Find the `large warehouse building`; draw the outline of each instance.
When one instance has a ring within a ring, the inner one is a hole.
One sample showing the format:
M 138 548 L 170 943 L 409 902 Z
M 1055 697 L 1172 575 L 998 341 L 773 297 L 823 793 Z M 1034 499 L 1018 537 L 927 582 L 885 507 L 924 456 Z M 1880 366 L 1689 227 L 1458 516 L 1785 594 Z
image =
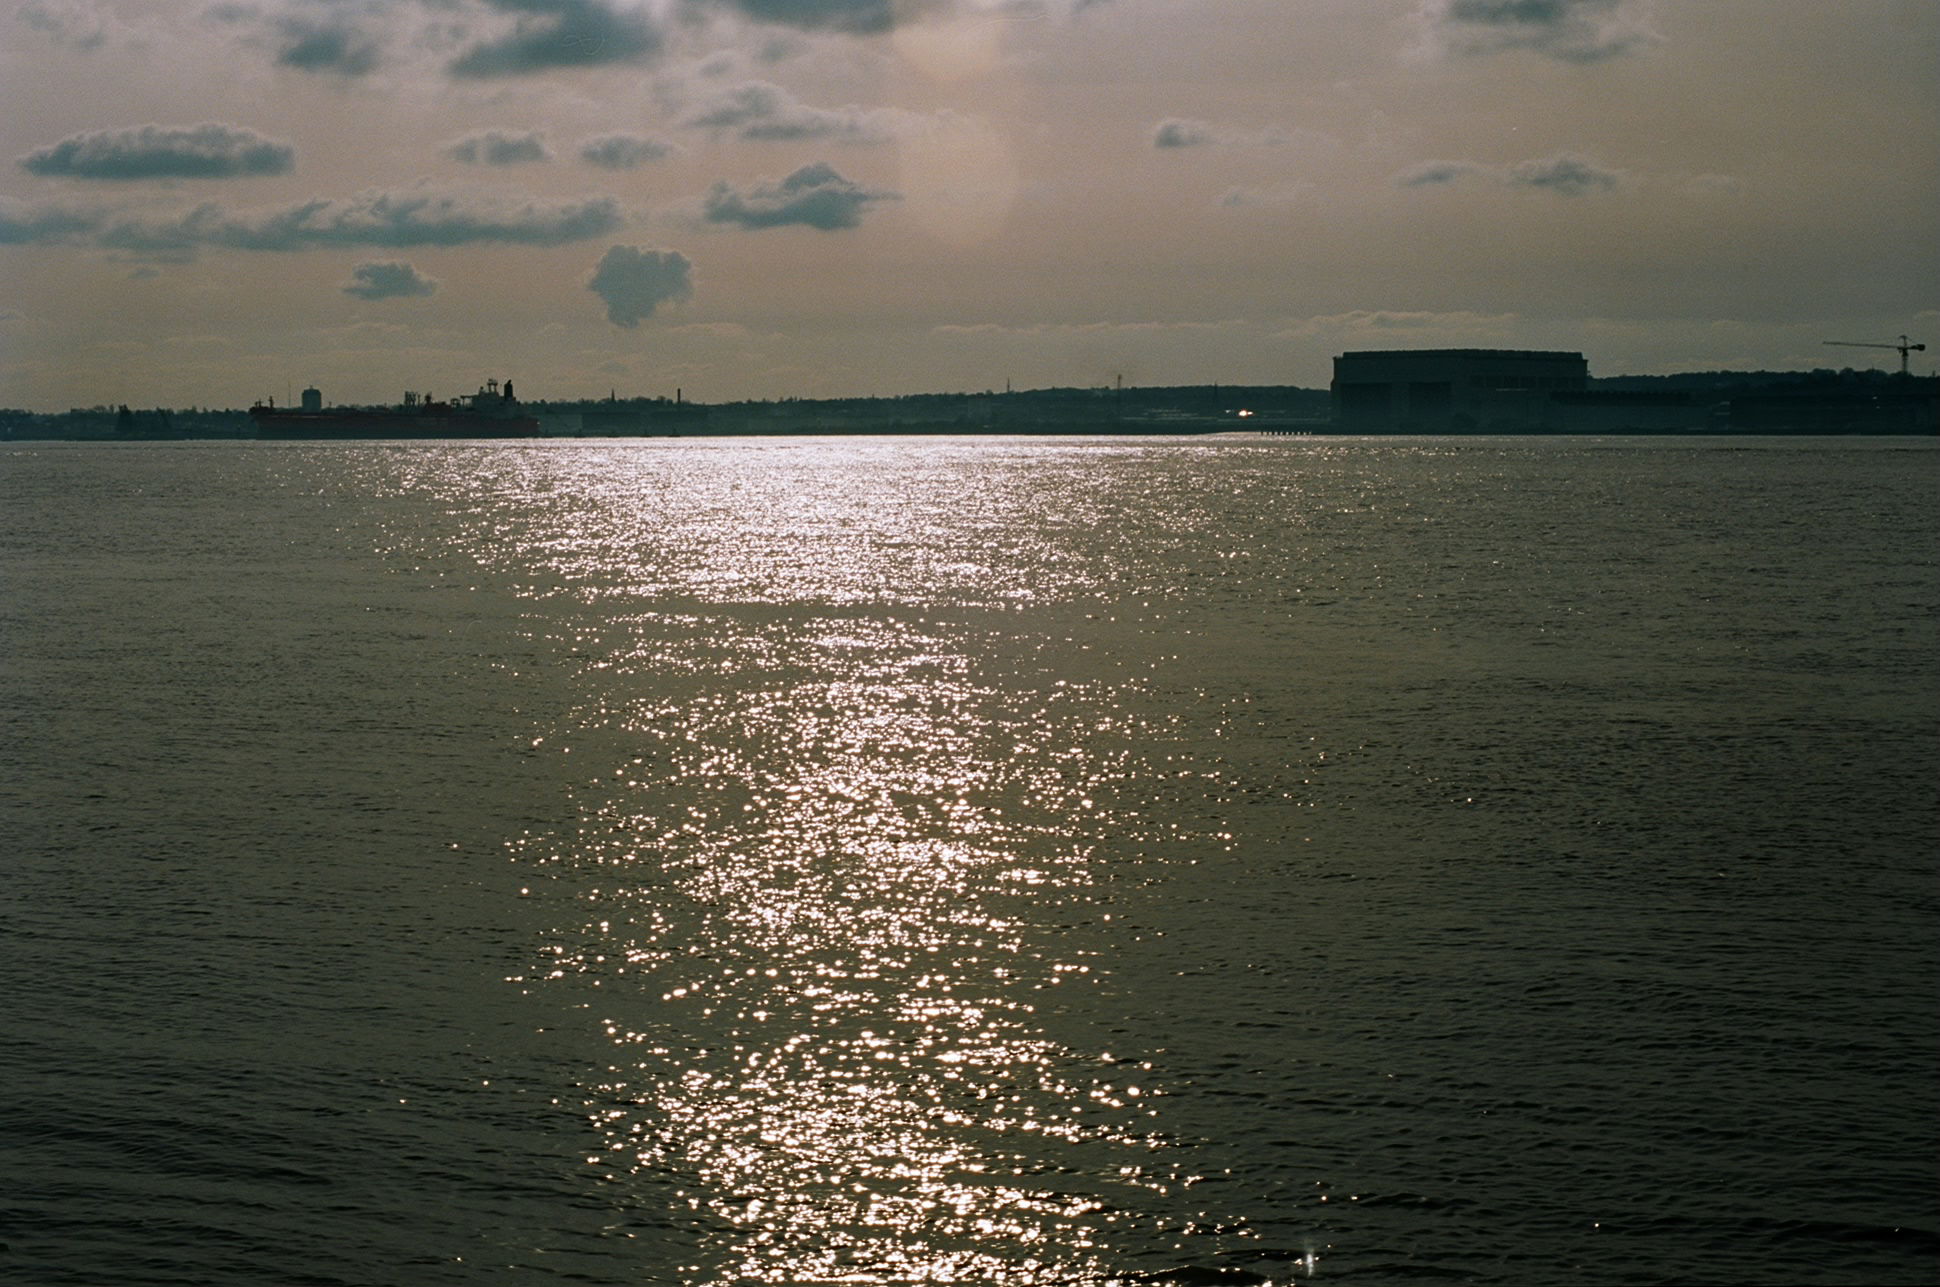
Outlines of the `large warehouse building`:
M 1563 428 L 1562 395 L 1586 393 L 1589 379 L 1585 356 L 1572 352 L 1466 349 L 1349 352 L 1335 358 L 1332 388 L 1334 423 L 1336 431 L 1380 433 L 1528 432 Z

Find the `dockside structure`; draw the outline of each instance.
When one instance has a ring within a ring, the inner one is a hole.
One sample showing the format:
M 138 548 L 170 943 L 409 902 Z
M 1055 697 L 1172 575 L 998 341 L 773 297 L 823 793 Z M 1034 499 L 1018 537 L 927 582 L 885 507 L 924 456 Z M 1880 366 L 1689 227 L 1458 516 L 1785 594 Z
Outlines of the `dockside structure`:
M 1335 431 L 1363 433 L 1553 432 L 1564 428 L 1559 395 L 1582 395 L 1589 387 L 1588 363 L 1580 352 L 1481 349 L 1432 349 L 1346 352 L 1335 359 L 1332 395 Z

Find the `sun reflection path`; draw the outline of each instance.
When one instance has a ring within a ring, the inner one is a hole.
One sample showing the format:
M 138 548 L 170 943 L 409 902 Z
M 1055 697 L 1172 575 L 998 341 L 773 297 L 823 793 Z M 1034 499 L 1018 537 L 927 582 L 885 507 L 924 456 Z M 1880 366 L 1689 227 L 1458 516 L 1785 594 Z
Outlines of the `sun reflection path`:
M 1104 521 L 1094 453 L 877 451 L 795 445 L 715 451 L 692 447 L 519 457 L 520 529 L 496 532 L 484 556 L 532 599 L 533 666 L 570 673 L 572 708 L 545 722 L 533 749 L 569 780 L 573 820 L 514 846 L 535 894 L 559 909 L 541 959 L 517 981 L 602 1042 L 604 1069 L 579 1089 L 596 1141 L 585 1160 L 623 1214 L 615 1234 L 642 1255 L 641 1281 L 686 1283 L 1111 1284 L 1246 1262 L 1251 1229 L 1202 1209 L 1192 1143 L 1165 1135 L 1166 1071 L 1112 1045 L 1107 989 L 1129 899 L 1188 843 L 1229 844 L 1158 819 L 1140 794 L 1182 772 L 1164 752 L 1167 715 L 1134 700 L 1138 679 L 1046 651 L 1123 589 L 1124 562 L 1070 537 Z
M 1099 978 L 1105 892 L 1083 805 L 1091 786 L 1042 694 L 1002 692 L 977 682 L 946 640 L 897 617 L 845 615 L 838 631 L 782 621 L 748 635 L 746 622 L 646 617 L 629 622 L 633 700 L 582 712 L 581 736 L 635 752 L 585 789 L 582 826 L 526 860 L 587 874 L 585 926 L 555 949 L 549 974 L 600 990 L 595 1005 L 616 1055 L 587 1107 L 604 1141 L 598 1164 L 614 1177 L 671 1181 L 704 1245 L 690 1282 L 1102 1283 L 1153 1236 L 1149 1202 L 1178 1185 L 1152 1121 L 1162 1091 L 1145 1069 L 1059 1043 L 1046 1030 L 1064 995 Z M 735 637 L 729 666 L 692 664 Z

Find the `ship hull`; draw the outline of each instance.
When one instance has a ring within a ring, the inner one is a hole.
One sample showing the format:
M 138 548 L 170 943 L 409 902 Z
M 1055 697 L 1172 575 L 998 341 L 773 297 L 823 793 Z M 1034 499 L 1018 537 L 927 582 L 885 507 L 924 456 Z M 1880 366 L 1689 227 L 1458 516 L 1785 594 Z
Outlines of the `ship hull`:
M 297 412 L 275 412 L 253 416 L 259 439 L 330 440 L 399 439 L 458 439 L 529 438 L 539 436 L 539 420 L 528 416 L 493 417 L 456 414 L 396 414 L 374 413 L 348 414 L 325 411 L 313 413 Z

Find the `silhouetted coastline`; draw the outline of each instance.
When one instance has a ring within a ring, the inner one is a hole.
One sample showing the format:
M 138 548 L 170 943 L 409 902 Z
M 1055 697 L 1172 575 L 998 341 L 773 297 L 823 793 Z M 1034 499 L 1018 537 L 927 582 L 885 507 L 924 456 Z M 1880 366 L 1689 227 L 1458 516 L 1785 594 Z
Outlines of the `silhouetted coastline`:
M 871 397 L 693 402 L 683 396 L 538 400 L 523 405 L 540 422 L 539 438 L 843 436 L 1164 436 L 1243 432 L 1276 435 L 1834 434 L 1933 435 L 1940 432 L 1940 378 L 1847 369 L 1803 373 L 1727 371 L 1586 379 L 1579 388 L 1541 391 L 1541 414 L 1445 417 L 1414 423 L 1402 415 L 1373 422 L 1343 412 L 1338 391 L 1294 386 L 1203 385 L 1112 388 L 1060 388 Z M 248 439 L 257 435 L 248 410 L 94 407 L 54 414 L 0 409 L 0 437 L 10 440 Z

